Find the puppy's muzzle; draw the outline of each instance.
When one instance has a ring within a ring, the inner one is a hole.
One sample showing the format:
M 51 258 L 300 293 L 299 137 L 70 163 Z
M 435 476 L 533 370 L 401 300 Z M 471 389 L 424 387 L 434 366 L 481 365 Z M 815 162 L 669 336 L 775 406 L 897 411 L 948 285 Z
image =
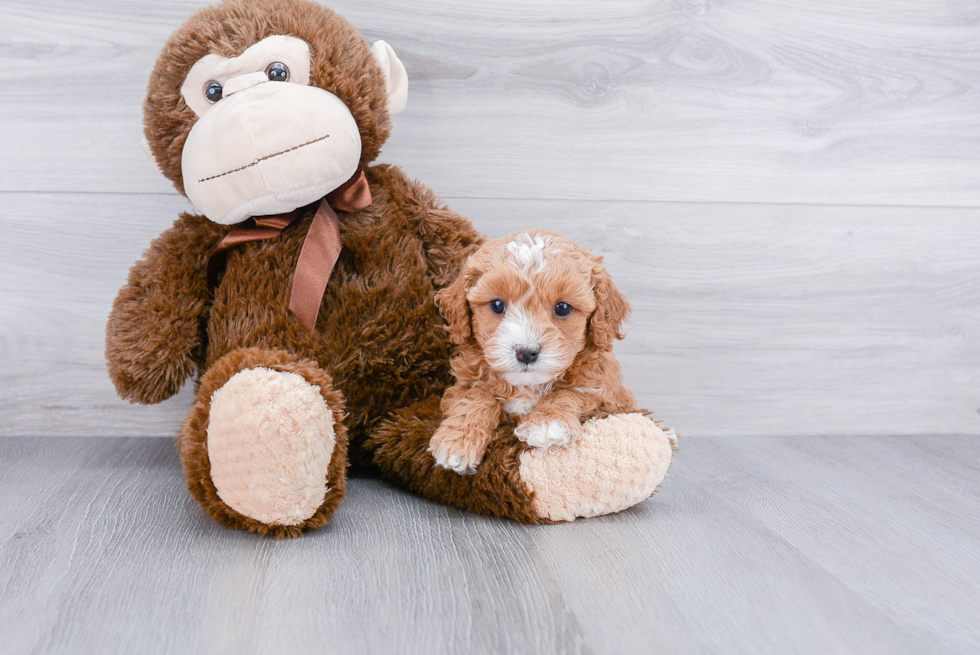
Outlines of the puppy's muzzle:
M 541 350 L 540 346 L 536 344 L 530 345 L 523 345 L 515 347 L 515 352 L 516 358 L 521 364 L 528 365 L 532 364 L 537 360 Z

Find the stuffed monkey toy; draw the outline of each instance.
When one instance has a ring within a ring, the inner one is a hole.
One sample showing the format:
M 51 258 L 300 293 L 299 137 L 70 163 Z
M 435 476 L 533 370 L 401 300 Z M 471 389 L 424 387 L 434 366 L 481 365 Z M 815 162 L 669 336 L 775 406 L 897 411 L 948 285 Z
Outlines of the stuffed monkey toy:
M 348 466 L 373 467 L 392 482 L 439 503 L 527 523 L 552 522 L 619 511 L 650 496 L 663 479 L 671 457 L 670 440 L 651 418 L 638 413 L 594 417 L 575 441 L 564 448 L 534 449 L 514 438 L 512 424 L 503 423 L 475 475 L 462 475 L 437 466 L 427 447 L 441 420 L 439 398 L 453 382 L 449 366 L 453 346 L 433 296 L 453 282 L 467 258 L 484 240 L 468 221 L 444 206 L 430 190 L 391 165 L 372 165 L 391 130 L 391 116 L 405 108 L 408 86 L 406 71 L 391 47 L 380 41 L 370 46 L 353 26 L 326 7 L 303 0 L 228 0 L 200 10 L 169 38 L 151 74 L 144 110 L 146 144 L 159 169 L 200 213 L 182 213 L 133 267 L 113 306 L 107 327 L 106 351 L 110 375 L 121 398 L 148 405 L 174 396 L 189 377 L 196 377 L 196 400 L 177 440 L 189 491 L 208 515 L 224 526 L 289 538 L 326 524 L 344 496 Z

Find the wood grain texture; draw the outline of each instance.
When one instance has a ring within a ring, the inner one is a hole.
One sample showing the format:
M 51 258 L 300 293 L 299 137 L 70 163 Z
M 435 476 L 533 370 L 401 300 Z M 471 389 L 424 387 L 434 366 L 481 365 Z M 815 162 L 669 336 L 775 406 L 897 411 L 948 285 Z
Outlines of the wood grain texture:
M 403 164 L 447 197 L 733 201 L 980 206 L 980 6 L 969 0 L 906 0 L 867 2 L 732 2 L 631 0 L 467 3 L 439 0 L 415 2 L 339 0 L 333 4 L 371 39 L 386 38 L 403 57 L 412 81 L 408 110 L 400 117 L 382 160 Z M 153 61 L 166 38 L 202 1 L 73 2 L 66 0 L 6 0 L 0 8 L 0 77 L 4 90 L 0 122 L 0 190 L 136 192 L 169 192 L 169 186 L 146 162 L 140 149 L 142 96 Z
M 629 337 L 618 349 L 627 382 L 645 404 L 686 435 L 980 433 L 980 152 L 980 8 L 971 2 L 777 3 L 644 2 L 640 0 L 458 3 L 449 0 L 341 2 L 334 4 L 372 39 L 385 38 L 402 54 L 412 79 L 410 101 L 381 160 L 402 164 L 493 237 L 532 226 L 549 227 L 599 251 L 636 308 Z M 189 207 L 146 162 L 140 147 L 140 108 L 148 74 L 165 37 L 202 3 L 194 1 L 128 3 L 7 0 L 0 5 L 0 231 L 0 435 L 159 436 L 175 433 L 190 404 L 188 392 L 158 407 L 134 408 L 116 399 L 104 371 L 102 344 L 105 315 L 131 263 L 180 210 Z
M 927 438 L 707 438 L 683 442 L 664 486 L 652 499 L 620 514 L 567 524 L 531 527 L 470 515 L 423 501 L 374 480 L 352 480 L 348 497 L 329 527 L 295 541 L 277 542 L 226 530 L 209 521 L 187 497 L 173 444 L 164 439 L 0 439 L 0 637 L 5 653 L 170 652 L 301 653 L 653 653 L 966 653 L 980 649 L 980 530 L 974 509 L 980 498 L 980 443 L 972 437 Z
M 626 340 L 616 347 L 626 381 L 644 404 L 684 435 L 915 434 L 942 433 L 980 434 L 980 262 L 980 215 L 974 209 L 864 208 L 826 206 L 478 200 L 456 200 L 452 204 L 492 238 L 533 226 L 554 229 L 604 255 L 610 272 L 635 307 Z M 131 264 L 187 203 L 176 196 L 88 194 L 1 194 L 0 203 L 0 298 L 0 435 L 169 436 L 177 431 L 192 401 L 190 390 L 160 406 L 136 408 L 117 399 L 106 374 L 103 354 L 104 324 L 112 301 Z

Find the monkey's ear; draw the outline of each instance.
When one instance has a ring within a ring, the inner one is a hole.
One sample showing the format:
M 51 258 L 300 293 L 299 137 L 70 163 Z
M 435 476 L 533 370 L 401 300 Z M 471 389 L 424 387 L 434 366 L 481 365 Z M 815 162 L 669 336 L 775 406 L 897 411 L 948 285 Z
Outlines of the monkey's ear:
M 375 42 L 371 48 L 371 52 L 380 66 L 385 76 L 388 99 L 388 110 L 391 115 L 398 114 L 404 110 L 407 102 L 408 86 L 408 77 L 404 66 L 390 45 L 382 40 Z

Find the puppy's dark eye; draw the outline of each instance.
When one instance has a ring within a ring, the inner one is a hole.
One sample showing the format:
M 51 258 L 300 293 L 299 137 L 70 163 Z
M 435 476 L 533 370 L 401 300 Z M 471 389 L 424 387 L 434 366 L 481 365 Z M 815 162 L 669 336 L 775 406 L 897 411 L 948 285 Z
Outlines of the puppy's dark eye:
M 572 311 L 572 306 L 565 302 L 558 302 L 555 306 L 554 311 L 557 316 L 562 317 L 568 316 Z
M 491 310 L 496 314 L 502 314 L 506 311 L 506 306 L 504 302 L 500 299 L 493 299 L 489 304 Z
M 274 62 L 267 67 L 266 72 L 270 81 L 279 81 L 284 82 L 289 80 L 289 71 L 287 66 L 280 62 Z
M 210 81 L 205 85 L 204 94 L 209 103 L 214 104 L 222 98 L 223 89 L 221 84 L 216 81 Z

